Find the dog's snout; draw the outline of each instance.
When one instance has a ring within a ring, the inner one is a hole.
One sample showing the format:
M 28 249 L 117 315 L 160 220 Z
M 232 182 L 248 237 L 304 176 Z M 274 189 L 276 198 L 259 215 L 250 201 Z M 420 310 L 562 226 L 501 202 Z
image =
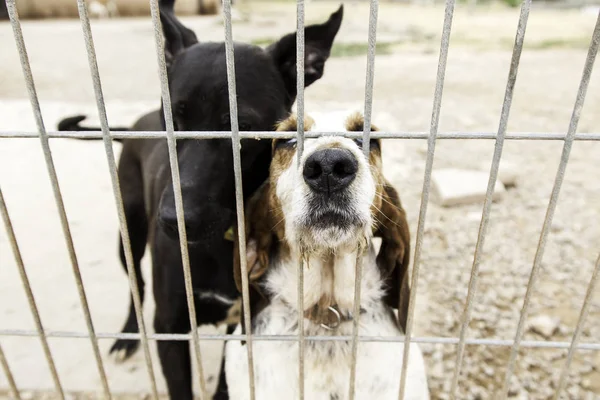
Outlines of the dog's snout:
M 349 186 L 356 176 L 358 169 L 358 161 L 351 151 L 345 149 L 333 148 L 318 150 L 308 157 L 304 165 L 303 174 L 305 182 L 314 190 L 322 192 L 330 193 L 344 189 Z

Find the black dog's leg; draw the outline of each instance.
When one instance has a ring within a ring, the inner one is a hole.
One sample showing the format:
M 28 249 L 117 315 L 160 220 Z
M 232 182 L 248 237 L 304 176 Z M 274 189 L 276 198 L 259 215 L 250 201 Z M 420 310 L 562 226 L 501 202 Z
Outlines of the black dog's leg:
M 193 400 L 191 369 L 190 344 L 188 341 L 158 341 L 157 344 L 159 357 L 162 369 L 168 388 L 169 395 L 172 400 Z M 189 332 L 189 319 L 186 323 L 187 315 L 183 314 L 184 316 L 181 321 L 174 326 L 162 322 L 155 316 L 154 328 L 156 333 L 185 333 Z
M 229 400 L 228 387 L 226 379 L 225 368 L 225 349 L 224 347 L 223 352 L 222 362 L 220 371 L 218 385 L 212 400 Z M 237 324 L 231 324 L 227 326 L 226 334 L 231 335 L 235 331 Z
M 148 232 L 148 225 L 143 198 L 143 191 L 141 171 L 137 162 L 127 147 L 125 147 L 119 163 L 118 175 L 121 184 L 126 220 L 130 239 L 134 268 L 142 304 L 144 299 L 144 282 L 141 269 L 141 260 L 145 251 Z M 123 361 L 130 357 L 139 346 L 139 339 L 117 339 L 110 349 L 110 353 L 114 353 L 118 361 Z M 139 329 L 132 296 L 130 302 L 128 317 L 121 331 L 125 333 L 138 333 Z M 119 245 L 121 264 L 127 273 L 127 267 L 124 247 L 120 235 Z

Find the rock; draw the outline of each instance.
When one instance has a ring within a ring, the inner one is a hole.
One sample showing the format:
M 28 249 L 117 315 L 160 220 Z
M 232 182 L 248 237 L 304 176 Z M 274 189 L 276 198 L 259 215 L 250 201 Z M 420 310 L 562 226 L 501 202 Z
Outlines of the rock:
M 510 383 L 508 392 L 508 396 L 510 397 L 514 397 L 519 395 L 522 391 L 522 386 L 518 378 L 514 375 L 512 375 L 510 379 Z
M 588 390 L 592 388 L 592 384 L 590 379 L 586 378 L 581 380 L 581 387 Z
M 519 173 L 519 167 L 514 163 L 507 161 L 501 160 L 499 165 L 498 174 L 498 180 L 506 187 L 512 187 L 516 186 L 517 180 Z M 481 170 L 489 174 L 491 166 L 491 162 L 481 163 Z
M 489 177 L 487 173 L 479 171 L 456 169 L 449 168 L 432 171 L 432 196 L 435 202 L 442 206 L 450 206 L 470 204 L 483 202 L 485 198 Z M 506 191 L 504 185 L 497 180 L 493 196 L 493 200 L 500 200 Z
M 528 331 L 538 334 L 542 336 L 547 339 L 551 337 L 555 333 L 558 331 L 560 324 L 560 319 L 556 317 L 552 317 L 545 315 L 541 315 L 530 319 L 528 327 Z
M 29 391 L 22 391 L 20 394 L 22 400 L 30 400 L 34 399 L 35 396 L 33 392 Z

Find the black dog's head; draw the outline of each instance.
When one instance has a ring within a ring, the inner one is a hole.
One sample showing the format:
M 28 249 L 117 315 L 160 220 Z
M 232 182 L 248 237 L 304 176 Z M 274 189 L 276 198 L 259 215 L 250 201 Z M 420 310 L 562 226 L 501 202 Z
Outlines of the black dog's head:
M 225 50 L 225 43 L 199 43 L 194 33 L 182 25 L 168 7 L 161 10 L 173 117 L 176 131 L 226 131 L 231 130 Z M 215 240 L 222 240 L 224 233 L 235 220 L 235 193 L 232 144 L 227 138 L 206 140 L 178 140 L 177 147 L 188 240 L 199 245 L 209 245 Z M 296 33 L 290 33 L 265 49 L 250 44 L 234 43 L 239 130 L 244 131 L 273 131 L 277 123 L 287 117 L 296 98 Z M 305 27 L 305 86 L 309 86 L 323 76 L 324 66 L 343 18 L 343 6 L 324 23 Z M 267 177 L 271 156 L 271 140 L 243 139 L 241 149 L 244 194 L 249 197 Z M 173 188 L 169 182 L 162 193 L 158 213 L 159 223 L 171 237 L 177 237 L 177 227 Z

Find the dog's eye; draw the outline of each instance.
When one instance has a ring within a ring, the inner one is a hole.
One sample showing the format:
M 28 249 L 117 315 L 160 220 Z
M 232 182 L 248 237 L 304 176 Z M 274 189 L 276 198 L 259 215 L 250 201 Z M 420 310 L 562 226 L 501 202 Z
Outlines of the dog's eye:
M 295 146 L 297 142 L 297 140 L 294 136 L 294 138 L 284 139 L 278 139 L 275 146 L 278 147 L 282 147 Z
M 371 149 L 374 148 L 379 147 L 379 144 L 377 140 L 375 139 L 371 139 L 370 142 L 369 146 Z M 361 149 L 363 145 L 363 139 L 361 138 L 355 138 L 354 141 Z

